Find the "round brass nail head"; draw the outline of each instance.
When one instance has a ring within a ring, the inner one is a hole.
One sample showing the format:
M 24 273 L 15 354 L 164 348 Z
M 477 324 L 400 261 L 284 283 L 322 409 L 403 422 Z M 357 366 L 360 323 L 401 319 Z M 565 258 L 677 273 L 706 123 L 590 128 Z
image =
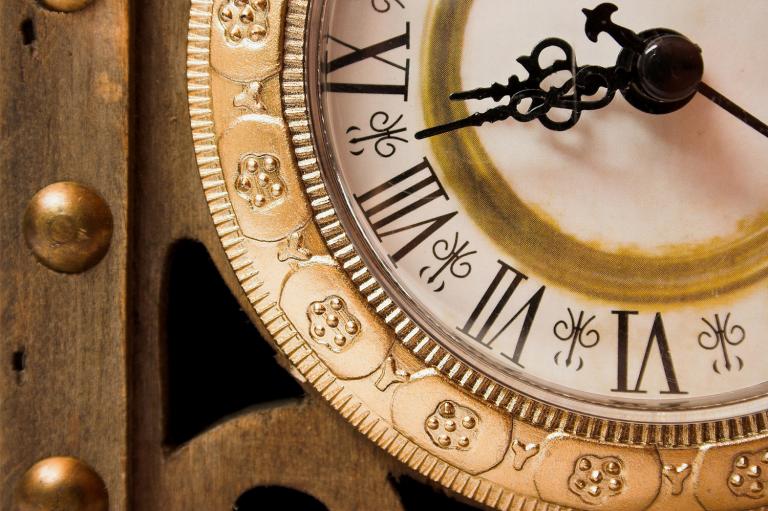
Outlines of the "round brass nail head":
M 60 182 L 48 186 L 39 191 L 31 200 L 25 213 L 23 229 L 27 244 L 40 262 L 52 270 L 67 273 L 80 273 L 96 265 L 104 256 L 108 250 L 112 236 L 113 224 L 112 215 L 107 204 L 99 195 L 89 188 L 74 182 Z
M 103 480 L 89 465 L 77 459 L 69 457 L 52 457 L 41 461 L 32 466 L 22 477 L 16 489 L 13 511 L 108 511 L 108 494 Z
M 45 7 L 51 10 L 63 12 L 71 12 L 83 9 L 93 1 L 91 0 L 40 0 L 40 3 Z

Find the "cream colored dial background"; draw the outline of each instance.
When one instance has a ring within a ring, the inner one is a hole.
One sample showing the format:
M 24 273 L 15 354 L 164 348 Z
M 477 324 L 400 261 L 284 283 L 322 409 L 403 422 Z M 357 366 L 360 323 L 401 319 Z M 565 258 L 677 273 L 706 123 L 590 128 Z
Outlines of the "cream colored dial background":
M 578 239 L 613 251 L 634 250 L 650 253 L 681 250 L 678 246 L 743 235 L 740 229 L 768 213 L 768 143 L 761 135 L 700 96 L 685 109 L 667 116 L 642 115 L 621 98 L 602 111 L 586 112 L 577 128 L 559 134 L 537 126 L 521 126 L 513 121 L 483 127 L 477 133 L 496 167 L 500 169 L 511 187 L 527 203 Z M 668 27 L 680 31 L 701 46 L 706 60 L 706 81 L 762 120 L 768 118 L 765 84 L 768 80 L 768 58 L 757 51 L 768 14 L 768 5 L 761 0 L 739 1 L 726 8 L 720 0 L 668 1 L 622 2 L 614 20 L 638 31 L 654 27 Z M 474 2 L 467 23 L 461 70 L 462 81 L 466 88 L 485 86 L 514 73 L 525 77 L 525 69 L 513 59 L 531 50 L 545 36 L 560 37 L 573 45 L 579 64 L 615 65 L 618 44 L 605 33 L 595 45 L 584 36 L 582 15 L 576 7 L 592 5 L 565 0 L 548 0 L 529 3 L 482 0 Z M 470 107 L 479 110 L 494 104 L 491 100 Z
M 379 14 L 371 10 L 344 8 L 344 2 L 330 2 L 327 18 L 331 35 L 362 47 L 402 33 L 410 21 L 411 50 L 396 49 L 385 56 L 399 63 L 410 57 L 411 86 L 409 100 L 377 95 L 327 94 L 324 114 L 339 177 L 359 227 L 391 277 L 384 286 L 411 299 L 436 322 L 431 326 L 462 356 L 514 387 L 569 408 L 592 410 L 591 406 L 562 396 L 570 394 L 603 404 L 600 413 L 611 416 L 611 407 L 643 407 L 642 420 L 672 420 L 722 417 L 734 414 L 734 407 L 685 414 L 660 412 L 666 406 L 708 406 L 735 398 L 724 394 L 746 390 L 737 397 L 754 397 L 765 380 L 762 369 L 766 356 L 759 343 L 768 326 L 765 314 L 768 296 L 763 284 L 710 300 L 642 304 L 593 298 L 544 276 L 503 248 L 510 241 L 492 238 L 467 202 L 459 199 L 463 192 L 461 179 L 446 177 L 431 143 L 411 141 L 390 158 L 380 158 L 372 149 L 357 157 L 349 152 L 347 127 L 366 126 L 372 113 L 384 110 L 395 118 L 402 113 L 410 134 L 424 126 L 422 89 L 424 32 L 430 12 L 425 1 Z M 535 123 L 522 126 L 511 121 L 475 130 L 492 164 L 499 168 L 508 187 L 549 223 L 583 243 L 616 253 L 631 251 L 653 256 L 681 250 L 682 246 L 739 237 L 743 228 L 760 219 L 768 190 L 760 163 L 768 147 L 761 138 L 701 98 L 680 113 L 661 118 L 639 114 L 619 98 L 606 111 L 586 113 L 578 126 L 569 133 L 552 133 Z M 573 42 L 580 63 L 609 65 L 619 49 L 605 37 L 595 46 L 583 37 L 583 17 L 573 2 L 538 2 L 534 4 L 484 0 L 474 2 L 467 22 L 460 66 L 463 87 L 474 87 L 504 80 L 519 69 L 513 58 L 528 53 L 543 37 L 558 36 Z M 743 10 L 726 16 L 717 2 L 676 2 L 673 7 L 623 2 L 616 20 L 641 29 L 667 25 L 688 34 L 704 47 L 707 57 L 707 80 L 757 115 L 768 118 L 768 108 L 758 92 L 765 72 L 748 60 L 757 56 L 743 50 L 760 35 L 758 19 L 765 19 L 765 3 L 741 2 Z M 410 232 L 378 242 L 352 199 L 420 162 L 428 155 L 452 200 L 433 202 L 417 219 L 458 211 L 452 222 L 394 267 L 388 256 L 413 237 Z M 490 350 L 458 332 L 497 272 L 500 258 L 530 276 L 497 325 L 505 323 L 542 284 L 548 286 L 522 358 L 524 369 L 516 368 L 501 354 L 512 352 L 517 335 L 502 335 Z M 616 310 L 640 311 L 630 324 L 630 387 L 635 384 L 655 313 L 662 312 L 676 374 L 685 396 L 662 394 L 667 389 L 658 351 L 654 346 L 643 378 L 643 395 L 615 393 L 617 370 Z M 743 371 L 718 376 L 711 367 L 719 352 L 702 350 L 696 339 L 707 328 L 700 318 L 728 314 L 748 331 L 746 341 L 732 352 L 747 362 Z M 419 275 L 423 267 L 436 264 L 431 251 L 434 241 L 445 238 L 451 242 L 456 231 L 476 251 L 471 277 L 447 282 L 445 290 L 436 294 Z M 567 309 L 597 316 L 591 325 L 601 333 L 600 345 L 581 353 L 586 364 L 580 372 L 555 366 L 553 356 L 568 346 L 552 335 L 553 324 L 568 319 Z M 376 83 L 401 78 L 382 62 L 367 61 L 337 72 L 333 79 Z M 328 47 L 330 59 L 351 51 L 333 42 Z M 765 405 L 758 401 L 739 406 L 739 412 L 760 409 Z M 466 159 L 466 172 L 483 173 Z M 614 413 L 625 418 L 627 410 Z

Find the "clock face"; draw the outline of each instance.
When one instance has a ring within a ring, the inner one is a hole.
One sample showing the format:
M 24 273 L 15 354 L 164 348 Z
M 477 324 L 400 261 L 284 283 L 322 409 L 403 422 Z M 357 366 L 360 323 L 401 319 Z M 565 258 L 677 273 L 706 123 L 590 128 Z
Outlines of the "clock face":
M 316 26 L 309 61 L 315 131 L 329 191 L 347 232 L 383 288 L 421 327 L 463 361 L 512 389 L 566 409 L 617 419 L 657 422 L 713 420 L 766 409 L 768 351 L 762 345 L 768 333 L 768 171 L 768 139 L 700 93 L 678 111 L 661 116 L 641 112 L 620 94 L 606 108 L 582 112 L 577 124 L 566 131 L 554 131 L 537 121 L 506 120 L 417 139 L 416 132 L 501 105 L 493 99 L 451 102 L 449 94 L 528 76 L 516 57 L 528 55 L 544 39 L 556 37 L 568 42 L 575 54 L 569 65 L 615 66 L 621 46 L 606 33 L 595 44 L 585 36 L 583 6 L 568 0 L 515 1 L 495 0 L 426 2 L 403 0 L 329 0 L 315 6 Z M 613 20 L 637 32 L 664 27 L 686 35 L 702 49 L 705 82 L 759 119 L 768 119 L 764 88 L 768 78 L 768 54 L 759 50 L 768 8 L 764 0 L 742 0 L 723 17 L 719 0 L 619 2 Z M 538 57 L 541 68 L 568 57 L 562 48 L 549 48 Z M 547 86 L 561 85 L 574 76 L 567 71 L 551 76 Z M 547 115 L 556 121 L 566 121 L 573 112 L 555 108 Z

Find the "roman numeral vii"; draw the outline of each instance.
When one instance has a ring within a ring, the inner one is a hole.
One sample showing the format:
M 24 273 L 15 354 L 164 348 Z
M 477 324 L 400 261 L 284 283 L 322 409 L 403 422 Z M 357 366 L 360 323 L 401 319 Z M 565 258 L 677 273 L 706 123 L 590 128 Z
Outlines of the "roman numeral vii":
M 528 277 L 499 259 L 500 267 L 495 277 L 471 314 L 467 322 L 459 331 L 470 337 L 489 348 L 516 322 L 520 323 L 517 328 L 517 338 L 512 356 L 503 352 L 500 354 L 520 367 L 524 367 L 521 362 L 524 348 L 546 288 L 544 285 L 530 296 L 517 310 L 511 303 L 521 285 Z

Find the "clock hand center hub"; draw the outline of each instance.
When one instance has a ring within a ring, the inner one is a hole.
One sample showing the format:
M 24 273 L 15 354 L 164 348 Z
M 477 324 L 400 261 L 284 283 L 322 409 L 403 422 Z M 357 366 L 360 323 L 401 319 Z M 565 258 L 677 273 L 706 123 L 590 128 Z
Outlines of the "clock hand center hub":
M 640 56 L 637 63 L 638 76 L 642 90 L 646 92 L 652 99 L 663 102 L 673 102 L 684 101 L 696 93 L 703 77 L 704 65 L 701 49 L 695 44 L 684 36 L 673 33 L 666 33 L 651 39 L 647 44 L 645 50 Z
M 652 114 L 666 114 L 674 112 L 686 106 L 693 98 L 699 90 L 704 72 L 704 63 L 701 48 L 685 36 L 669 29 L 653 29 L 641 32 L 638 36 L 643 40 L 642 50 L 624 47 L 617 60 L 617 66 L 628 70 L 630 77 L 628 87 L 621 90 L 622 95 L 634 107 L 641 111 Z
M 617 24 L 612 19 L 612 15 L 619 10 L 615 4 L 603 3 L 593 9 L 582 10 L 587 18 L 585 29 L 588 38 L 596 43 L 601 33 L 606 33 L 623 47 L 616 65 L 629 71 L 631 78 L 628 86 L 621 91 L 630 104 L 642 111 L 654 114 L 664 114 L 676 111 L 686 105 L 698 91 L 704 72 L 704 64 L 701 48 L 683 35 L 672 30 L 661 28 L 647 30 L 637 34 L 630 29 Z

